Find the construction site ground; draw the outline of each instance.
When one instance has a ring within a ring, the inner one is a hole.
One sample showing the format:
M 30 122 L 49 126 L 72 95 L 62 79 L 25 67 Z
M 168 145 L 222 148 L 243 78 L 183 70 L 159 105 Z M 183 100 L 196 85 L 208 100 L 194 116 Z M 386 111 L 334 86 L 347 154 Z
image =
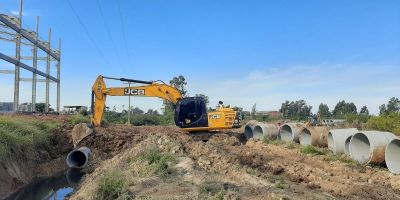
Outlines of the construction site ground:
M 96 199 L 100 182 L 105 175 L 111 171 L 116 171 L 122 175 L 127 187 L 124 199 L 186 199 L 400 199 L 400 176 L 393 175 L 381 166 L 362 166 L 343 158 L 329 154 L 321 155 L 301 153 L 299 144 L 292 144 L 271 141 L 267 142 L 250 140 L 246 141 L 243 135 L 243 130 L 227 131 L 213 134 L 207 142 L 188 135 L 177 128 L 172 126 L 148 126 L 136 127 L 124 125 L 111 125 L 107 127 L 95 128 L 95 133 L 82 140 L 79 146 L 86 146 L 92 149 L 93 153 L 88 168 L 88 173 L 70 199 Z M 169 173 L 162 175 L 147 173 L 140 173 L 142 169 L 146 167 L 146 163 L 136 162 L 134 158 L 151 149 L 171 155 L 175 158 L 168 163 Z

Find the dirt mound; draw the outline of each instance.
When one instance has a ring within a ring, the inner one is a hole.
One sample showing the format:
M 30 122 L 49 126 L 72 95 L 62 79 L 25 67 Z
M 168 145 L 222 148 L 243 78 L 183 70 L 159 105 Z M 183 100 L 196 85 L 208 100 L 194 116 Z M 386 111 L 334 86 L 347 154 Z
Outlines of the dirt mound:
M 105 128 L 96 128 L 95 133 L 84 139 L 82 143 L 96 151 L 95 162 L 100 166 L 99 170 L 107 170 L 102 168 L 105 162 L 118 158 L 130 151 L 138 151 L 138 147 L 144 147 L 155 146 L 161 150 L 185 157 L 177 166 L 185 169 L 190 175 L 183 175 L 165 180 L 156 179 L 149 182 L 144 182 L 142 186 L 132 186 L 134 193 L 159 198 L 185 197 L 194 199 L 198 198 L 200 185 L 207 185 L 213 187 L 230 188 L 235 191 L 233 196 L 243 199 L 278 199 L 287 197 L 297 199 L 400 199 L 400 177 L 394 176 L 388 172 L 378 168 L 361 166 L 362 170 L 357 170 L 360 166 L 331 159 L 328 155 L 307 155 L 299 152 L 299 148 L 285 143 L 279 144 L 266 144 L 262 142 L 250 140 L 246 142 L 242 141 L 243 134 L 239 132 L 221 132 L 211 135 L 208 141 L 198 140 L 175 127 L 162 127 L 158 126 L 138 127 L 119 125 Z M 161 187 L 170 188 L 173 192 L 163 192 L 156 190 Z M 177 189 L 180 183 L 181 188 Z M 92 183 L 93 179 L 87 183 Z

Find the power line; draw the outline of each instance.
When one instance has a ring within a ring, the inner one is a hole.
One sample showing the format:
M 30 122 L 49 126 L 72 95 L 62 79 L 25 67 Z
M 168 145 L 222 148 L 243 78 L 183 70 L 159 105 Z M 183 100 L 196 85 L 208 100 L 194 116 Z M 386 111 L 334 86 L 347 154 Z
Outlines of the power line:
M 76 11 L 73 7 L 70 1 L 69 0 L 65 0 L 69 3 L 68 4 L 73 12 L 79 23 L 81 25 L 85 32 L 87 36 L 88 36 L 92 43 L 95 47 L 100 55 L 108 66 L 110 66 L 110 64 L 106 58 L 105 57 L 101 50 L 95 41 L 90 34 L 90 33 L 87 28 L 84 24 Z
M 97 5 L 99 9 L 102 19 L 102 20 L 104 23 L 104 25 L 106 29 L 108 36 L 109 37 L 111 42 L 112 42 L 112 45 L 117 56 L 117 58 L 119 62 L 120 65 L 121 63 L 121 61 L 119 53 L 117 48 L 116 47 L 114 40 L 110 31 L 110 29 L 107 22 L 102 9 L 100 2 L 100 0 L 97 0 Z
M 123 38 L 124 42 L 124 44 L 128 58 L 128 61 L 130 65 L 132 65 L 131 61 L 130 52 L 128 50 L 126 35 L 125 28 L 124 20 L 123 19 L 121 9 L 120 2 L 121 1 L 117 0 L 117 4 L 118 8 L 119 16 L 121 22 Z

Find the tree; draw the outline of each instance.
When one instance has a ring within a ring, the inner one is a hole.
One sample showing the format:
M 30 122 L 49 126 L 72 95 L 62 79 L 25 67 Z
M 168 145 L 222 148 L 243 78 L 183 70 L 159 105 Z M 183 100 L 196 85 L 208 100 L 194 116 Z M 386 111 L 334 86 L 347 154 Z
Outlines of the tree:
M 148 110 L 146 113 L 148 115 L 159 115 L 158 111 L 157 110 L 149 109 Z
M 47 104 L 43 103 L 37 103 L 36 102 L 35 107 L 36 112 L 43 113 L 45 112 L 45 105 Z M 54 109 L 50 108 L 51 105 L 49 103 L 48 107 L 49 106 L 49 112 L 54 111 Z
M 385 104 L 383 104 L 379 106 L 380 115 L 383 115 L 387 113 L 387 109 Z
M 254 103 L 251 110 L 251 115 L 253 119 L 255 118 L 256 114 L 256 103 Z
M 312 114 L 311 113 L 312 106 L 308 106 L 305 100 L 298 100 L 296 101 L 292 101 L 290 102 L 288 101 L 283 102 L 279 111 L 282 113 L 283 113 L 284 118 L 291 119 L 305 119 Z
M 337 103 L 333 111 L 333 115 L 338 117 L 342 117 L 347 114 L 357 114 L 357 108 L 353 102 L 349 103 L 347 103 L 343 100 Z
M 387 107 L 387 111 L 390 112 L 400 112 L 400 100 L 398 98 L 394 97 L 392 97 L 388 102 L 386 106 Z
M 203 94 L 195 94 L 195 97 L 202 97 L 204 99 L 206 106 L 207 107 L 209 103 L 209 97 Z
M 331 111 L 330 113 L 329 108 L 327 104 L 320 103 L 322 104 L 319 105 L 319 108 L 318 112 L 320 115 L 320 117 L 325 118 L 327 118 L 331 116 Z
M 144 111 L 137 107 L 136 107 L 132 109 L 131 108 L 131 113 L 134 114 L 144 114 Z
M 360 111 L 360 114 L 365 115 L 369 116 L 367 115 L 369 115 L 369 111 L 367 107 L 368 106 L 363 106 Z
M 171 79 L 170 81 L 170 85 L 176 88 L 180 91 L 182 96 L 185 97 L 186 97 L 187 93 L 186 87 L 187 83 L 185 77 L 181 75 L 180 75 L 176 77 L 173 77 L 172 81 Z

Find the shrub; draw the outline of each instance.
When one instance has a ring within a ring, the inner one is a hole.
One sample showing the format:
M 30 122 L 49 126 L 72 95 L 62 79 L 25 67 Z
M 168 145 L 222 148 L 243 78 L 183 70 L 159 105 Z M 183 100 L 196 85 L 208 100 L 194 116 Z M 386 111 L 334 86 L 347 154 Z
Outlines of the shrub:
M 89 116 L 85 116 L 80 114 L 76 114 L 72 116 L 71 115 L 70 120 L 69 118 L 71 124 L 75 125 L 81 123 L 90 123 L 91 121 Z
M 391 132 L 397 135 L 400 135 L 400 113 L 389 113 L 389 114 L 373 117 L 371 117 L 368 121 L 367 125 L 368 129 L 378 130 L 381 131 L 386 131 Z
M 160 175 L 164 175 L 173 172 L 169 170 L 168 163 L 175 160 L 175 158 L 173 155 L 159 151 L 158 149 L 148 149 L 150 150 L 146 150 L 139 155 L 138 158 L 139 161 L 146 161 L 148 165 L 144 169 L 143 167 L 139 173 L 143 175 L 148 175 L 155 174 Z
M 103 175 L 100 180 L 98 184 L 97 194 L 96 199 L 102 200 L 119 199 L 132 199 L 130 194 L 128 190 L 128 185 L 125 180 L 123 174 L 119 171 L 110 171 Z
M 300 152 L 306 154 L 321 155 L 325 155 L 326 153 L 325 151 L 316 147 L 309 145 L 305 145 L 307 146 L 302 146 L 300 150 Z
M 367 121 L 368 121 L 370 117 L 369 115 L 361 114 L 346 114 L 345 117 L 346 121 L 350 123 L 354 123 L 352 122 L 359 123 L 367 123 Z

